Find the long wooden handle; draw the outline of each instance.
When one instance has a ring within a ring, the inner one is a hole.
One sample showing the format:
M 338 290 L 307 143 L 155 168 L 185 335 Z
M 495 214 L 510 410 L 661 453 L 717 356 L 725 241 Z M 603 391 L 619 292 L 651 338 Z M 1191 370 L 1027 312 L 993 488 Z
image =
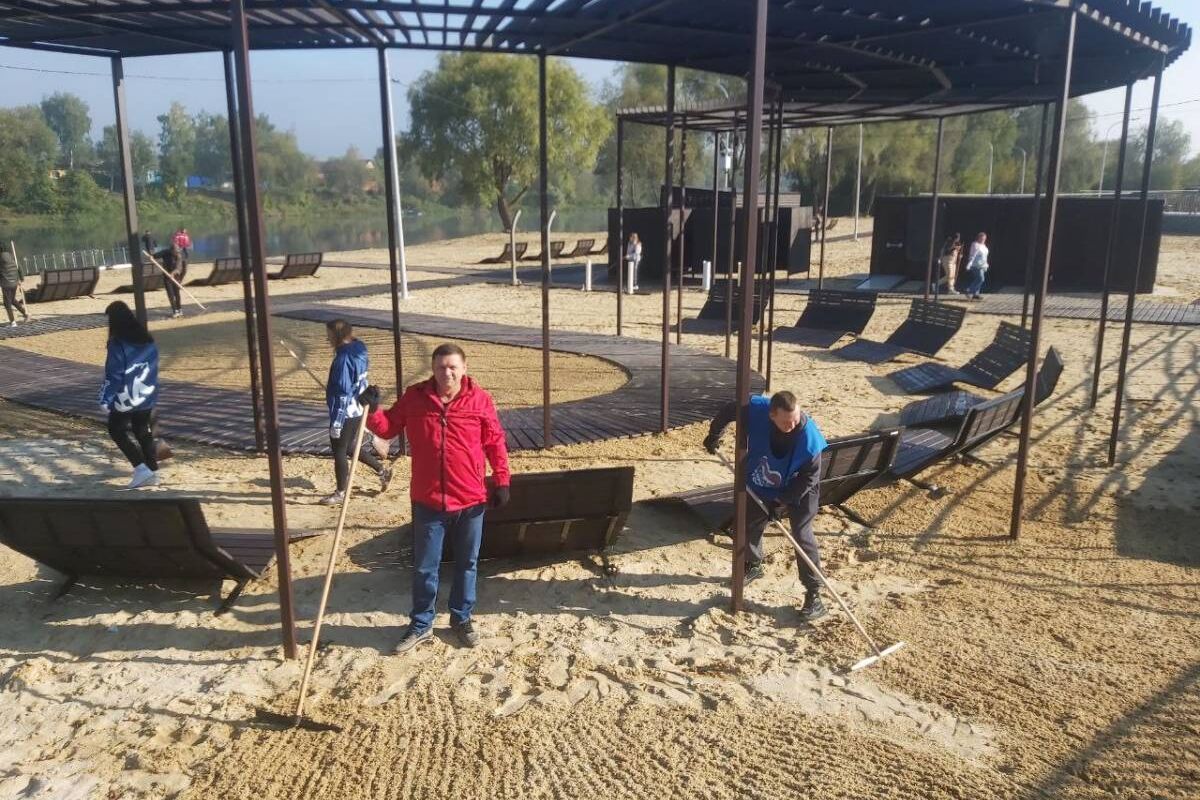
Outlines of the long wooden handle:
M 162 272 L 166 278 L 172 282 L 203 310 L 207 310 L 205 306 L 185 287 L 169 272 L 147 251 L 142 252 L 150 261 L 150 262 Z
M 347 484 L 340 511 L 333 543 L 331 548 L 312 638 L 300 687 L 295 716 L 297 723 L 302 717 L 309 683 L 318 647 L 319 638 L 331 586 L 344 525 L 354 485 L 354 479 L 360 451 L 366 428 L 367 413 L 364 408 L 356 438 Z
M 279 337 L 279 342 L 297 362 L 301 367 L 322 389 L 326 388 L 325 383 L 320 378 L 289 345 L 283 337 Z

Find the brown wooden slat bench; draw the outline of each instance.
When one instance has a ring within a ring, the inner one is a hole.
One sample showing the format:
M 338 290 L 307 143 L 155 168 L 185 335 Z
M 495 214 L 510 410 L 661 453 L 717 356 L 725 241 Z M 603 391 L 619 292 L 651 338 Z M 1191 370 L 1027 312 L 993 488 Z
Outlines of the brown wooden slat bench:
M 235 582 L 235 587 L 216 610 L 217 615 L 226 612 L 240 595 L 248 582 L 262 576 L 275 558 L 273 533 L 261 530 L 212 529 L 208 526 L 199 500 L 192 498 L 84 499 L 0 498 L 0 542 L 67 577 L 54 597 L 61 597 L 82 577 L 106 577 L 144 579 L 146 583 L 168 580 L 193 579 Z M 292 542 L 315 534 L 310 531 L 292 531 Z
M 605 255 L 609 252 L 609 243 L 607 239 L 606 239 L 599 248 L 588 254 L 594 256 Z
M 845 505 L 857 493 L 870 486 L 891 468 L 897 452 L 901 434 L 900 430 L 892 429 L 831 439 L 822 453 L 820 492 L 820 505 L 834 507 L 854 521 L 867 527 L 873 526 Z M 728 531 L 733 516 L 733 488 L 731 482 L 722 485 L 679 493 L 663 499 L 682 502 L 710 526 L 710 532 Z
M 215 259 L 212 270 L 208 276 L 191 281 L 188 285 L 213 286 L 222 285 L 241 281 L 242 277 L 241 261 L 239 257 Z
M 142 263 L 142 276 L 143 292 L 162 291 L 165 285 L 165 277 L 161 271 L 147 260 Z M 125 294 L 135 292 L 133 283 L 117 287 L 113 292 Z M 155 256 L 162 264 L 162 252 Z
M 562 258 L 580 258 L 592 255 L 592 250 L 595 242 L 595 238 L 582 238 L 577 240 L 576 244 L 573 250 L 562 254 Z
M 965 383 L 992 390 L 1005 379 L 1023 366 L 1029 356 L 1031 337 L 1029 331 L 1007 322 L 1001 322 L 992 342 L 960 368 L 953 368 L 943 364 L 920 364 L 891 373 L 887 376 L 898 384 L 908 394 L 937 392 L 957 382 Z
M 933 357 L 954 337 L 961 327 L 967 311 L 963 307 L 914 298 L 907 318 L 883 343 L 861 338 L 831 353 L 847 360 L 876 364 L 889 361 L 906 352 L 912 352 Z
M 963 417 L 971 407 L 986 401 L 985 397 L 963 390 L 956 390 L 907 404 L 900 412 L 900 424 L 906 427 L 943 424 Z M 1056 348 L 1050 346 L 1036 376 L 1035 389 L 1035 405 L 1039 405 L 1054 394 L 1065 366 Z
M 510 262 L 513 258 L 513 249 L 511 243 L 506 243 L 503 248 L 502 252 L 499 256 L 483 258 L 477 263 L 484 264 L 497 264 Z M 521 260 L 527 251 L 529 246 L 528 242 L 516 242 L 516 260 Z
M 319 252 L 311 252 L 313 253 L 287 254 L 283 266 L 279 272 L 267 275 L 271 279 L 289 279 L 303 277 L 311 277 L 315 275 L 321 265 L 323 258 L 323 253 Z
M 85 267 L 56 270 L 48 270 L 43 273 L 40 285 L 36 288 L 26 292 L 26 300 L 31 303 L 55 301 L 93 295 L 99 279 L 99 270 L 95 267 Z
M 717 329 L 712 325 L 695 325 L 696 320 L 721 324 L 720 328 L 723 332 L 726 318 L 726 297 L 728 290 L 727 281 L 714 282 L 703 305 L 696 318 L 683 321 L 685 332 L 712 332 Z M 733 331 L 735 335 L 740 321 L 741 307 L 741 293 L 740 286 L 733 286 L 733 312 L 732 319 Z M 757 324 L 762 317 L 763 305 L 762 292 L 755 290 L 752 306 L 752 323 Z
M 539 473 L 525 473 L 512 476 L 510 502 L 502 509 L 490 509 L 486 512 L 480 558 L 510 558 L 549 555 L 567 551 L 593 550 L 598 553 L 606 575 L 617 572 L 610 562 L 608 551 L 620 536 L 631 508 L 634 476 L 634 467 L 616 467 Z M 453 560 L 451 542 L 447 539 L 444 545 L 443 560 Z
M 846 291 L 827 289 L 815 289 L 810 292 L 807 305 L 794 326 L 782 326 L 774 330 L 774 340 L 822 348 L 830 347 L 847 334 L 860 335 L 875 312 L 877 294 L 873 292 Z
M 553 259 L 560 258 L 565 247 L 565 240 L 552 240 L 550 243 L 550 257 Z M 521 260 L 528 261 L 542 261 L 542 253 L 539 251 L 538 253 L 524 256 Z

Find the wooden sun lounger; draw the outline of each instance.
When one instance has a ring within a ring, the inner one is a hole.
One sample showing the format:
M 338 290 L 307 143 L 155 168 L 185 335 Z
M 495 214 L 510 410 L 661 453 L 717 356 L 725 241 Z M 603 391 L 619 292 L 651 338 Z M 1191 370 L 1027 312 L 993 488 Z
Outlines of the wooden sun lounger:
M 822 454 L 820 493 L 820 506 L 834 507 L 859 524 L 871 527 L 868 522 L 845 505 L 854 495 L 870 486 L 891 468 L 898 448 L 901 432 L 894 429 L 831 439 Z M 672 495 L 669 499 L 682 502 L 709 525 L 712 531 L 728 531 L 733 516 L 733 489 L 730 481 L 719 486 L 700 489 Z
M 513 249 L 511 243 L 505 243 L 502 253 L 498 256 L 481 259 L 478 263 L 483 264 L 492 264 L 509 263 L 513 257 Z M 529 242 L 516 242 L 516 260 L 521 260 L 527 251 L 529 246 Z
M 166 279 L 162 272 L 147 260 L 143 260 L 142 270 L 142 284 L 144 292 L 160 291 L 164 289 Z M 114 290 L 114 293 L 131 293 L 135 291 L 133 283 L 121 286 Z M 154 256 L 162 263 L 162 254 L 160 253 Z
M 890 361 L 904 353 L 911 352 L 933 357 L 954 337 L 962 325 L 966 312 L 965 307 L 914 299 L 907 318 L 883 343 L 861 338 L 831 353 L 845 359 L 874 364 Z
M 963 417 L 971 407 L 986 401 L 985 397 L 963 390 L 955 390 L 910 403 L 901 410 L 900 423 L 905 426 L 925 426 L 943 424 Z M 1054 394 L 1065 366 L 1060 354 L 1054 347 L 1050 347 L 1036 376 L 1035 405 L 1039 405 Z
M 239 257 L 215 259 L 212 270 L 208 276 L 190 281 L 188 285 L 211 286 L 222 285 L 241 281 L 242 277 L 241 261 Z
M 609 252 L 609 243 L 606 238 L 600 247 L 600 248 L 593 251 L 589 254 L 594 256 L 605 255 Z
M 562 258 L 578 258 L 592 255 L 592 249 L 595 242 L 595 238 L 582 238 L 577 240 L 576 244 L 573 250 L 562 254 Z
M 282 268 L 279 272 L 267 275 L 271 279 L 289 279 L 301 277 L 311 277 L 315 275 L 321 265 L 323 258 L 323 253 L 319 252 L 311 253 L 287 254 Z
M 80 578 L 103 577 L 142 579 L 147 583 L 185 579 L 235 581 L 235 587 L 221 603 L 216 614 L 227 612 L 249 582 L 262 576 L 275 558 L 273 534 L 270 530 L 213 529 L 208 526 L 199 500 L 192 498 L 82 499 L 0 498 L 0 542 L 66 576 L 55 597 L 62 597 Z M 316 535 L 310 531 L 292 531 L 292 541 Z
M 875 312 L 877 293 L 866 292 L 815 289 L 810 292 L 807 305 L 794 326 L 782 326 L 774 330 L 774 339 L 778 341 L 824 348 L 828 348 L 847 334 L 860 335 Z
M 723 333 L 726 316 L 726 294 L 729 286 L 725 281 L 713 282 L 704 304 L 695 319 L 683 320 L 684 332 L 714 332 L 719 327 Z M 736 284 L 733 288 L 733 307 L 732 324 L 735 334 L 740 321 L 741 299 L 741 289 Z M 752 304 L 752 323 L 757 324 L 762 317 L 763 307 L 763 299 L 761 291 L 756 291 Z
M 48 270 L 44 272 L 39 286 L 26 292 L 26 300 L 31 303 L 55 301 L 93 295 L 99 279 L 99 270 L 95 267 Z
M 609 560 L 609 551 L 621 535 L 632 504 L 634 467 L 615 467 L 512 475 L 510 503 L 500 509 L 490 509 L 486 512 L 480 559 L 535 557 L 570 551 L 592 550 L 597 552 L 607 575 L 617 572 Z M 448 539 L 444 544 L 443 561 L 453 560 L 452 544 Z
M 550 258 L 555 259 L 560 258 L 565 247 L 565 240 L 552 240 L 550 243 Z M 528 261 L 542 261 L 542 254 L 540 251 L 532 255 L 527 255 L 521 260 Z
M 906 393 L 933 393 L 959 382 L 992 389 L 1023 366 L 1029 356 L 1031 337 L 1030 332 L 1008 322 L 1001 322 L 991 343 L 960 368 L 953 368 L 943 364 L 920 364 L 888 374 Z

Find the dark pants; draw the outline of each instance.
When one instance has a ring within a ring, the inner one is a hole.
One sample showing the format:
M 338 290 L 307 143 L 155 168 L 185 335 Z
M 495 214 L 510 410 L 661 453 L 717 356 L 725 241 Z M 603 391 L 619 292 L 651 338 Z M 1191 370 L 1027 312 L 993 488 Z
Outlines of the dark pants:
M 414 569 L 412 591 L 413 607 L 411 617 L 412 631 L 419 632 L 432 628 L 439 582 L 439 572 L 445 538 L 451 538 L 455 558 L 454 577 L 449 600 L 449 607 L 452 624 L 457 625 L 469 621 L 476 602 L 476 582 L 478 557 L 481 541 L 486 503 L 452 512 L 441 512 L 413 502 L 413 547 Z
M 821 564 L 819 551 L 813 530 L 813 523 L 819 511 L 819 495 L 815 492 L 810 492 L 796 505 L 789 506 L 788 515 L 792 534 L 804 552 L 819 569 Z M 764 557 L 762 541 L 766 527 L 771 524 L 758 506 L 751 500 L 747 523 L 748 547 L 751 561 L 762 561 Z M 800 580 L 807 590 L 820 588 L 820 581 L 804 561 L 797 554 L 797 563 Z
M 178 311 L 182 309 L 181 294 L 181 290 L 171 279 L 164 276 L 164 288 L 168 296 L 169 302 L 173 311 Z M 186 275 L 186 266 L 184 269 L 170 273 L 181 285 Z
M 25 304 L 17 296 L 17 286 L 10 287 L 0 287 L 3 297 L 3 302 L 9 322 L 14 321 L 13 307 L 15 307 L 22 313 L 23 317 L 28 318 L 27 310 Z
M 127 412 L 110 411 L 108 421 L 108 433 L 133 467 L 143 463 L 150 469 L 156 471 L 158 467 L 151 425 L 152 409 Z
M 358 429 L 360 423 L 359 419 L 347 419 L 338 439 L 331 438 L 331 446 L 334 457 L 336 482 L 338 491 L 345 491 L 349 481 L 350 460 L 352 456 Z M 358 459 L 378 474 L 384 467 L 371 448 L 363 448 Z

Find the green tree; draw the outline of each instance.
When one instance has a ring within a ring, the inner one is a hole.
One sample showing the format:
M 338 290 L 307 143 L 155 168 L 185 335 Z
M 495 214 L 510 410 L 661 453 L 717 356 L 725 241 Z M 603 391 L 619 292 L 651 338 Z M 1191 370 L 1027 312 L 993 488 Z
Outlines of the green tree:
M 0 205 L 23 211 L 33 183 L 41 183 L 41 194 L 50 181 L 48 173 L 58 152 L 58 141 L 56 135 L 47 124 L 40 109 L 34 105 L 0 110 Z
M 1157 126 L 1155 136 L 1150 189 L 1165 190 L 1182 188 L 1188 183 L 1187 156 L 1190 149 L 1190 137 L 1182 121 L 1160 119 Z M 1141 186 L 1147 131 L 1144 127 L 1130 137 L 1125 186 L 1127 190 Z M 1114 158 L 1115 146 L 1110 146 L 1110 158 Z
M 38 214 L 54 214 L 59 213 L 61 206 L 61 198 L 53 180 L 46 169 L 37 171 L 30 182 L 26 185 L 21 202 L 21 209 Z
M 294 133 L 278 131 L 265 115 L 259 115 L 255 121 L 255 132 L 260 184 L 263 188 L 265 202 L 304 202 L 317 185 L 318 173 L 315 161 L 300 150 Z
M 88 172 L 81 170 L 71 170 L 60 180 L 58 190 L 61 200 L 61 210 L 70 218 L 94 213 L 105 210 L 107 205 L 107 197 Z
M 103 127 L 102 138 L 95 143 L 95 151 L 97 158 L 96 168 L 99 175 L 106 179 L 109 191 L 116 191 L 122 188 L 121 162 L 116 127 L 111 125 Z M 153 139 L 139 131 L 132 131 L 130 140 L 131 159 L 135 185 L 141 185 L 146 179 L 147 173 L 155 167 L 157 159 Z
M 351 199 L 363 195 L 365 186 L 372 177 L 372 173 L 356 147 L 350 147 L 343 156 L 327 160 L 323 165 L 324 185 L 326 192 L 338 199 Z
M 194 157 L 194 174 L 209 178 L 219 186 L 231 179 L 232 169 L 230 150 L 228 122 L 224 116 L 207 113 L 200 113 L 194 117 L 193 124 L 195 132 Z
M 75 169 L 77 155 L 86 156 L 90 146 L 89 137 L 91 129 L 91 120 L 87 104 L 76 95 L 65 93 L 56 93 L 43 99 L 40 107 L 47 123 L 54 132 L 59 142 L 62 159 L 61 165 L 69 169 Z
M 516 207 L 534 185 L 538 174 L 538 128 L 537 65 L 532 58 L 490 54 L 463 53 L 442 55 L 435 70 L 425 73 L 409 91 L 411 126 L 403 148 L 406 158 L 416 159 L 427 178 L 440 180 L 454 174 L 465 197 L 477 202 L 494 205 L 505 228 L 510 227 Z M 557 59 L 547 64 L 548 158 L 554 193 L 563 201 L 572 197 L 580 171 L 593 170 L 598 150 L 611 125 L 604 110 L 590 101 L 585 83 L 570 66 Z
M 160 126 L 159 145 L 159 168 L 164 191 L 170 199 L 178 198 L 186 189 L 188 177 L 193 174 L 195 163 L 195 149 L 196 135 L 195 124 L 182 104 L 173 101 L 168 113 L 157 117 Z

